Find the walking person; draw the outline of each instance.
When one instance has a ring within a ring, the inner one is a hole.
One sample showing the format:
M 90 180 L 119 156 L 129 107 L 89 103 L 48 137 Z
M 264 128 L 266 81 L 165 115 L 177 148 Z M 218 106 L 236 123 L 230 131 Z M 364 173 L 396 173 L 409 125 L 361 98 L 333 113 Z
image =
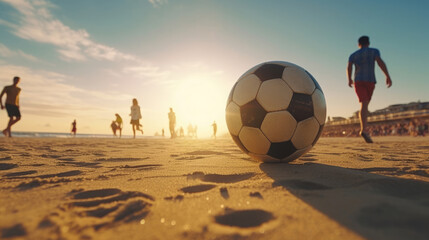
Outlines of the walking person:
M 20 77 L 16 76 L 13 79 L 13 84 L 9 86 L 5 86 L 1 93 L 0 94 L 0 103 L 1 109 L 7 108 L 6 109 L 9 117 L 9 121 L 6 128 L 2 131 L 5 136 L 8 137 L 12 137 L 11 131 L 11 127 L 21 119 L 21 115 L 19 107 L 19 95 L 21 91 L 21 88 L 17 87 L 20 81 Z M 6 98 L 5 105 L 4 107 L 2 99 L 4 94 L 6 94 Z
M 139 128 L 142 127 L 142 126 L 139 121 L 142 118 L 141 113 L 140 107 L 136 98 L 135 97 L 132 101 L 131 112 L 130 114 L 131 118 L 130 124 L 132 125 L 133 135 L 135 139 L 136 137 L 136 130 L 139 131 L 141 131 L 142 135 L 144 133 L 142 129 Z
M 354 83 L 355 91 L 361 104 L 361 107 L 359 112 L 360 126 L 360 137 L 361 135 L 368 144 L 373 142 L 369 134 L 367 127 L 368 108 L 375 86 L 376 82 L 374 69 L 375 61 L 386 76 L 386 84 L 389 89 L 393 85 L 385 63 L 380 57 L 380 53 L 378 49 L 369 47 L 370 44 L 368 36 L 363 36 L 358 39 L 358 45 L 360 49 L 351 54 L 349 58 L 347 69 L 348 84 L 351 88 Z M 354 82 L 352 78 L 353 65 L 355 67 Z
M 77 123 L 75 119 L 72 123 L 71 130 L 71 134 L 74 138 L 76 135 L 77 129 L 77 125 L 76 127 Z
M 175 128 L 176 122 L 176 117 L 175 113 L 174 113 L 172 108 L 170 108 L 170 112 L 168 113 L 169 123 L 169 128 L 171 136 L 171 138 L 175 138 L 176 136 Z
M 117 130 L 119 130 L 119 137 L 120 139 L 122 135 L 123 121 L 121 117 L 117 112 L 115 115 L 116 116 L 116 120 L 115 121 L 117 126 Z

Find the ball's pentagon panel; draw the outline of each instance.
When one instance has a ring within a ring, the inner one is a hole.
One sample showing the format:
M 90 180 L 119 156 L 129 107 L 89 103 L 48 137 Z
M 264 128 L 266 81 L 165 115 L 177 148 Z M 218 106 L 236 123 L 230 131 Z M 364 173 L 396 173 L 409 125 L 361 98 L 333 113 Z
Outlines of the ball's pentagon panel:
M 315 85 L 313 81 L 307 73 L 303 69 L 294 67 L 286 67 L 283 73 L 282 77 L 285 82 L 290 86 L 293 91 L 297 93 L 301 93 L 311 95 L 315 89 Z
M 258 93 L 256 98 L 260 105 L 267 111 L 277 111 L 286 109 L 288 107 L 293 95 L 293 92 L 287 84 L 281 79 L 277 78 L 272 80 L 264 81 L 261 85 Z
M 285 67 L 277 64 L 266 63 L 268 64 L 264 64 L 257 69 L 255 70 L 254 74 L 262 81 L 264 81 L 277 78 L 282 78 Z
M 241 115 L 240 111 L 240 107 L 236 104 L 234 102 L 230 102 L 227 106 L 226 111 L 226 121 L 228 122 L 227 126 L 230 133 L 236 136 L 238 136 L 240 129 L 241 131 L 242 126 Z
M 294 135 L 291 140 L 293 144 L 297 149 L 301 149 L 307 147 L 311 145 L 315 139 L 319 131 L 320 125 L 317 120 L 313 117 L 307 119 L 300 122 L 298 122 Z
M 314 116 L 312 97 L 309 95 L 298 93 L 294 93 L 292 97 L 291 101 L 287 109 L 298 122 Z
M 273 143 L 278 142 L 282 142 L 290 140 L 295 130 L 297 123 L 293 116 L 289 112 L 285 111 L 278 111 L 276 112 L 271 112 L 266 115 L 261 126 L 261 129 L 265 136 Z
M 326 102 L 324 96 L 324 94 L 318 89 L 316 89 L 313 94 L 312 97 L 313 106 L 314 112 L 314 117 L 318 120 L 319 124 L 323 125 L 325 123 L 326 117 Z
M 313 146 L 311 145 L 307 147 L 296 151 L 292 154 L 289 156 L 285 158 L 281 159 L 281 162 L 289 162 L 303 155 L 309 151 L 310 151 Z
M 258 154 L 266 154 L 271 144 L 270 142 L 258 128 L 247 127 L 243 127 L 239 134 L 239 138 L 244 147 L 250 152 Z
M 261 66 L 265 64 L 266 63 L 263 63 L 259 64 L 253 67 L 240 76 L 240 77 L 237 81 L 237 82 L 240 81 L 240 80 L 248 75 L 253 74 L 255 71 L 256 70 Z
M 297 150 L 295 146 L 293 145 L 291 141 L 286 141 L 284 142 L 276 143 L 272 143 L 268 151 L 267 155 L 278 159 L 282 159 L 287 157 L 291 155 Z
M 237 84 L 234 89 L 233 97 L 233 101 L 239 105 L 240 106 L 241 106 L 253 100 L 256 96 L 260 86 L 261 82 L 257 76 L 253 74 L 246 76 L 237 82 Z
M 260 128 L 261 125 L 264 119 L 267 112 L 264 109 L 256 100 L 254 100 L 240 107 L 241 119 L 244 126 L 259 128 Z

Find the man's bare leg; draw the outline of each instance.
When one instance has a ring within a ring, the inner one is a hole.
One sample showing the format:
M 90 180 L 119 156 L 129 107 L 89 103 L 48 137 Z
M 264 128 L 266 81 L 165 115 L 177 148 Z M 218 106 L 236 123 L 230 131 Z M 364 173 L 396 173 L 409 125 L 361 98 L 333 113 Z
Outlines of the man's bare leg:
M 369 101 L 365 101 L 361 102 L 361 108 L 359 113 L 360 123 L 361 128 L 360 131 L 360 135 L 364 138 L 367 143 L 371 143 L 373 142 L 367 131 L 367 125 L 368 109 Z

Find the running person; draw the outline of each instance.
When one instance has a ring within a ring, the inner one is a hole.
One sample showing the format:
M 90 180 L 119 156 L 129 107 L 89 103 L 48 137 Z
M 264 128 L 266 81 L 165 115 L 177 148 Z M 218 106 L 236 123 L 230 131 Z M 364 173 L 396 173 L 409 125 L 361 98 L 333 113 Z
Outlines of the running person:
M 349 58 L 347 69 L 348 84 L 351 88 L 354 83 L 356 93 L 361 104 L 361 107 L 359 112 L 360 126 L 360 134 L 368 144 L 373 142 L 367 130 L 368 106 L 374 90 L 376 82 L 374 70 L 376 62 L 385 75 L 386 77 L 386 84 L 388 88 L 392 86 L 392 82 L 385 63 L 380 57 L 380 53 L 378 49 L 373 48 L 369 48 L 370 43 L 368 36 L 361 36 L 358 41 L 358 45 L 360 49 L 351 54 Z M 354 82 L 352 78 L 353 64 L 355 67 Z
M 0 103 L 1 109 L 7 108 L 6 109 L 9 117 L 9 121 L 7 127 L 2 131 L 5 136 L 8 137 L 12 137 L 11 132 L 11 126 L 18 122 L 21 118 L 21 115 L 19 107 L 19 95 L 21 91 L 21 88 L 17 87 L 17 86 L 20 81 L 20 77 L 14 77 L 13 80 L 13 85 L 7 86 L 6 85 L 0 95 Z M 6 98 L 5 105 L 4 107 L 2 99 L 4 94 L 6 94 Z

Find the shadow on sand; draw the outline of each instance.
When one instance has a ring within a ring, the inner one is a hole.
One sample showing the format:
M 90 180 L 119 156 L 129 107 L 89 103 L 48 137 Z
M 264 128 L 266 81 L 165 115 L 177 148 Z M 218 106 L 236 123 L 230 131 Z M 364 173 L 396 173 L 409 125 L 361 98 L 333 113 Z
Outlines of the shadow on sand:
M 335 221 L 365 238 L 370 239 L 428 239 L 429 235 L 429 183 L 420 181 L 382 176 L 362 171 L 314 163 L 307 163 L 303 164 L 260 164 L 261 170 L 274 180 L 273 187 L 280 186 Z

